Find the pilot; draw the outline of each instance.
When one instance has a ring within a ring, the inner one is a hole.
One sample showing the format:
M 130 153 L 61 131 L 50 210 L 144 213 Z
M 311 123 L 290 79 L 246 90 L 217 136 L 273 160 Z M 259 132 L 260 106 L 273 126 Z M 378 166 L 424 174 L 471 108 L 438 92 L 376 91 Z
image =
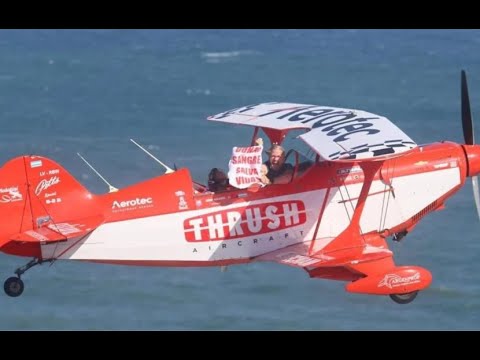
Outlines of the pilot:
M 208 190 L 212 192 L 218 192 L 227 190 L 227 189 L 229 185 L 228 177 L 225 172 L 220 169 L 216 168 L 212 168 L 208 176 Z
M 285 162 L 285 151 L 283 147 L 277 144 L 273 144 L 269 151 L 266 153 L 269 154 L 269 159 L 262 165 L 261 174 L 261 182 L 266 185 L 275 184 L 285 184 L 290 182 L 292 178 L 294 167 L 290 164 Z

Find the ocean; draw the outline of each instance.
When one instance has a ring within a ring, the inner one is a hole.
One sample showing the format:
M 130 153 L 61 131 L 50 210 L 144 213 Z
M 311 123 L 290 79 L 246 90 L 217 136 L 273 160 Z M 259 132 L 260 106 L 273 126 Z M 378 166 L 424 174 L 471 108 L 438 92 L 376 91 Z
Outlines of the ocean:
M 232 147 L 250 142 L 251 129 L 207 121 L 207 116 L 244 105 L 274 101 L 324 105 L 360 109 L 386 116 L 419 144 L 445 140 L 463 142 L 460 109 L 460 70 L 467 71 L 473 119 L 480 113 L 480 30 L 281 30 L 193 30 L 0 30 L 0 165 L 21 154 L 47 155 L 62 165 L 94 193 L 108 192 L 108 188 L 76 154 L 80 153 L 114 186 L 120 188 L 163 173 L 161 166 L 130 142 L 132 138 L 169 166 L 188 167 L 195 179 L 205 183 L 209 169 L 223 164 L 226 169 Z M 23 276 L 26 291 L 16 299 L 0 293 L 0 330 L 480 330 L 480 227 L 469 178 L 462 190 L 446 202 L 446 209 L 427 215 L 403 241 L 389 244 L 398 265 L 418 265 L 431 270 L 434 282 L 409 305 L 398 305 L 386 297 L 346 293 L 343 282 L 312 279 L 303 270 L 272 263 L 259 263 L 231 266 L 224 273 L 218 268 L 154 268 L 119 266 L 59 261 L 34 267 Z M 30 259 L 0 254 L 0 273 L 5 279 Z

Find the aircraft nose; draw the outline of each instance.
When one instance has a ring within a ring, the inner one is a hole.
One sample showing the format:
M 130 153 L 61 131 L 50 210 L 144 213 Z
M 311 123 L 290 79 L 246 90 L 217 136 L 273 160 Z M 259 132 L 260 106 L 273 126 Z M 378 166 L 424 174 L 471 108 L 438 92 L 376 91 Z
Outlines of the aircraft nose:
M 465 151 L 468 164 L 467 172 L 467 176 L 469 176 L 469 177 L 478 175 L 480 172 L 480 145 L 463 145 Z

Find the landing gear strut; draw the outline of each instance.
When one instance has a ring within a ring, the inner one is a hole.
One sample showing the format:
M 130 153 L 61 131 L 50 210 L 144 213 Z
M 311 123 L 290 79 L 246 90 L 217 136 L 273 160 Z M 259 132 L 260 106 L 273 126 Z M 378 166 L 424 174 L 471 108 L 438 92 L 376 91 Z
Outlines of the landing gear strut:
M 19 296 L 23 293 L 24 289 L 24 284 L 21 279 L 21 275 L 29 269 L 37 264 L 41 264 L 46 261 L 52 261 L 52 259 L 48 260 L 41 260 L 34 258 L 29 262 L 25 265 L 16 269 L 15 273 L 18 277 L 10 277 L 5 281 L 4 286 L 4 291 L 8 296 L 15 297 Z
M 396 242 L 398 242 L 408 234 L 408 232 L 409 231 L 406 230 L 393 234 L 392 240 Z

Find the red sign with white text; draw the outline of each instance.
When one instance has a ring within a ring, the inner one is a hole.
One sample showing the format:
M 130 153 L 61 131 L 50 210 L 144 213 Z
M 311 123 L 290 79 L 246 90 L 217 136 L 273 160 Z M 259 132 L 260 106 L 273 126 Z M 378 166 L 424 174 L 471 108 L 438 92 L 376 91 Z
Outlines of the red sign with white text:
M 184 220 L 184 227 L 185 237 L 188 242 L 213 241 L 228 240 L 257 235 L 285 229 L 306 223 L 305 205 L 302 201 L 296 200 L 294 201 L 289 201 L 268 203 L 214 212 L 191 218 Z

